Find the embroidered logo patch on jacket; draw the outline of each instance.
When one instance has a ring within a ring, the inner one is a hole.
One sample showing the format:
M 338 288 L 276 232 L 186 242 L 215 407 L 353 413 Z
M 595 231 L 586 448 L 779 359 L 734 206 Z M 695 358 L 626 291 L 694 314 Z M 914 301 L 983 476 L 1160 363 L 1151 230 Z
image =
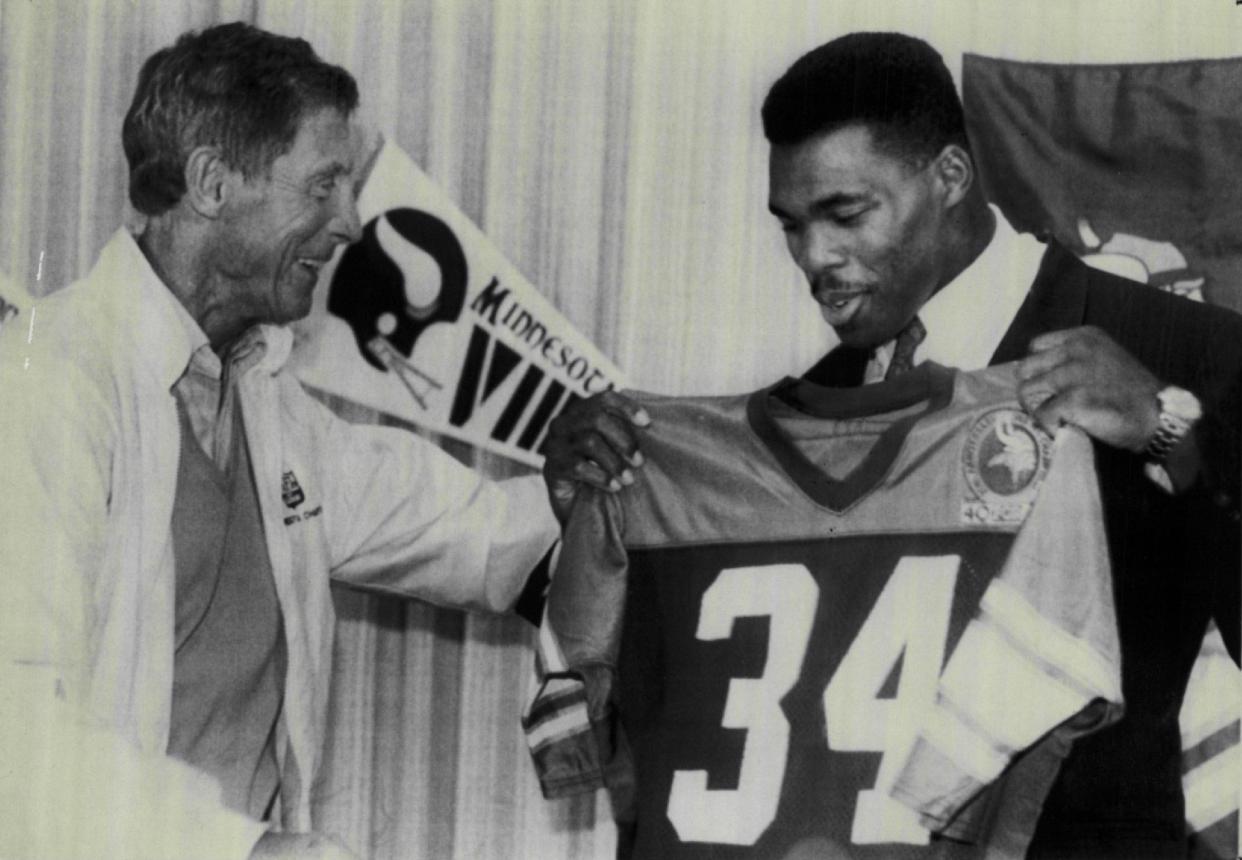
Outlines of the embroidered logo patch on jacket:
M 287 507 L 291 509 L 295 509 L 305 501 L 305 495 L 293 471 L 287 471 L 282 474 L 281 490 L 282 499 Z

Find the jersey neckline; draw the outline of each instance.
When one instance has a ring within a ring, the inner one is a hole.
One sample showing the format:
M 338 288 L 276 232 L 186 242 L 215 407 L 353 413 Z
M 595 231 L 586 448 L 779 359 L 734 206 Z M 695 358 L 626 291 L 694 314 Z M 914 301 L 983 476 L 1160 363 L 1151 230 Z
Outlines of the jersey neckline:
M 892 380 L 849 388 L 823 387 L 804 379 L 786 378 L 771 387 L 752 393 L 747 402 L 747 415 L 750 426 L 790 479 L 818 505 L 840 514 L 874 490 L 892 466 L 910 429 L 924 417 L 947 406 L 952 398 L 954 371 L 932 362 L 925 363 Z M 811 417 L 842 420 L 883 414 L 925 403 L 924 409 L 898 419 L 885 429 L 860 463 L 843 478 L 836 480 L 825 473 L 798 449 L 794 442 L 770 414 L 769 397 L 776 397 L 789 407 Z

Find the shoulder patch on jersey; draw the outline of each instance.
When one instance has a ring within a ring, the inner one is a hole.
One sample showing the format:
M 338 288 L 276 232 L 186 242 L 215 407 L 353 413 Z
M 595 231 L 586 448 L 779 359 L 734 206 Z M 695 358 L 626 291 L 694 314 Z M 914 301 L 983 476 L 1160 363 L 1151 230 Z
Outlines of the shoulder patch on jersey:
M 1026 517 L 1050 464 L 1052 438 L 1023 411 L 1010 407 L 1002 407 L 988 411 L 975 420 L 968 433 L 963 452 L 963 470 L 971 496 L 962 503 L 962 521 L 969 523 L 1019 523 Z

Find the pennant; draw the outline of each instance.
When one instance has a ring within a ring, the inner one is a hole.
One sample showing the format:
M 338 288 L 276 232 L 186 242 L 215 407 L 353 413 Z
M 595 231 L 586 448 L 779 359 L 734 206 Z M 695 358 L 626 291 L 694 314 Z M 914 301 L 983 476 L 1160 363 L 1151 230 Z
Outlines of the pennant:
M 624 385 L 621 373 L 538 292 L 439 188 L 394 143 L 384 142 L 357 202 L 364 235 L 324 267 L 311 316 L 296 325 L 293 370 L 305 384 L 531 465 L 541 466 L 540 448 L 551 420 L 571 401 Z

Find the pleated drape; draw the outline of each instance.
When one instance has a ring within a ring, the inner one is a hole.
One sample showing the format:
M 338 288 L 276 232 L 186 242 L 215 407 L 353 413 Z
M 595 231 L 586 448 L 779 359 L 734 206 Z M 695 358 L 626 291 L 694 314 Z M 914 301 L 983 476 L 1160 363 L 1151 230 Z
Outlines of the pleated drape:
M 515 265 L 642 388 L 669 393 L 740 391 L 806 367 L 827 345 L 827 333 L 766 211 L 766 152 L 757 113 L 768 84 L 802 51 L 850 29 L 903 29 L 929 37 L 957 72 L 963 49 L 1028 59 L 1147 60 L 1239 53 L 1242 14 L 1229 3 L 1167 4 L 1159 0 L 1045 3 L 824 0 L 346 0 L 175 2 L 167 0 L 0 0 L 0 271 L 41 296 L 79 276 L 127 214 L 120 126 L 142 60 L 184 30 L 237 19 L 310 40 L 324 57 L 347 66 L 360 81 L 364 118 L 407 151 L 484 230 Z M 548 803 L 540 798 L 516 719 L 530 692 L 531 631 L 515 619 L 484 618 L 341 590 L 330 734 L 316 795 L 316 820 L 374 858 L 606 858 L 614 839 L 604 798 Z M 491 476 L 514 474 L 520 467 L 448 441 L 444 447 Z M 329 404 L 350 421 L 382 421 L 382 417 L 335 399 Z

